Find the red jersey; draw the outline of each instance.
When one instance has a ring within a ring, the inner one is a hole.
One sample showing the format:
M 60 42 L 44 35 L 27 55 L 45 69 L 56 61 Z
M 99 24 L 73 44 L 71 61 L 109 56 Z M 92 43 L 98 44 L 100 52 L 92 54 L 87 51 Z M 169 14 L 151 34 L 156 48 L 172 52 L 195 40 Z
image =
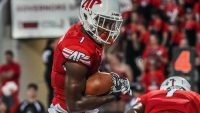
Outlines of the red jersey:
M 2 83 L 2 85 L 4 85 L 8 82 L 12 82 L 11 81 L 15 82 L 18 86 L 19 89 L 19 84 L 20 70 L 20 65 L 17 63 L 13 62 L 13 63 L 1 65 L 0 68 L 0 73 L 8 72 L 9 71 L 13 71 L 14 74 L 11 78 L 3 80 Z
M 145 59 L 149 57 L 150 56 L 155 54 L 160 55 L 164 58 L 168 58 L 168 56 L 167 51 L 165 47 L 160 46 L 156 48 L 152 48 L 151 46 L 147 46 L 144 51 L 143 54 L 143 58 Z
M 173 2 L 169 3 L 166 3 L 164 6 L 164 8 L 166 15 L 171 16 L 173 12 L 177 7 L 177 5 Z
M 68 99 L 65 95 L 64 90 L 65 78 L 66 72 L 64 67 L 62 66 L 68 61 L 76 62 L 78 63 L 87 66 L 89 71 L 87 76 L 89 76 L 96 72 L 97 72 L 101 62 L 102 56 L 103 47 L 99 46 L 94 40 L 90 38 L 85 34 L 81 32 L 82 25 L 79 23 L 77 23 L 69 29 L 67 33 L 62 37 L 58 43 L 54 53 L 54 58 L 52 72 L 51 78 L 52 80 L 52 86 L 54 90 L 53 106 L 54 105 L 59 104 L 63 109 L 67 109 L 66 99 Z
M 195 14 L 196 14 L 200 13 L 200 5 L 197 1 L 194 6 L 194 9 L 193 10 Z
M 143 75 L 142 74 L 142 78 L 141 81 L 145 88 L 146 93 L 147 92 L 155 90 L 157 90 L 161 87 L 160 86 L 165 79 L 165 76 L 163 72 L 159 70 L 156 70 L 148 72 Z
M 150 36 L 150 32 L 148 31 L 144 31 L 146 32 L 141 32 L 141 33 L 140 37 L 142 42 L 144 43 L 142 44 L 148 45 Z
M 190 29 L 188 30 L 195 29 L 196 29 L 197 25 L 196 27 L 197 23 L 195 20 L 189 20 L 185 22 L 185 29 Z
M 197 54 L 200 55 L 200 43 L 197 43 L 195 49 Z
M 150 4 L 154 7 L 159 8 L 161 5 L 161 0 L 150 0 Z
M 14 104 L 11 106 L 9 110 L 11 111 L 8 113 L 16 113 L 19 103 L 18 97 L 19 89 L 19 80 L 21 71 L 20 69 L 20 65 L 18 63 L 14 62 L 13 62 L 9 64 L 5 64 L 1 66 L 0 67 L 0 73 L 8 72 L 9 71 L 13 71 L 14 74 L 11 78 L 3 80 L 1 85 L 3 86 L 8 82 L 15 82 L 18 88 L 17 92 L 13 93 L 12 96 L 14 100 Z M 2 95 L 1 91 L 0 93 L 0 97 Z M 1 86 L 0 88 L 1 90 Z
M 153 19 L 150 23 L 150 26 L 154 27 L 152 28 L 158 31 L 161 31 L 163 26 L 163 20 L 162 22 L 161 18 L 155 18 L 157 19 Z
M 190 91 L 188 91 L 178 90 L 173 93 L 172 96 L 166 96 L 169 92 L 166 90 L 157 90 L 146 94 L 140 97 L 142 103 L 145 107 L 145 113 L 200 113 L 200 108 L 199 110 L 200 102 L 200 95 L 197 94 L 197 93 Z
M 179 45 L 181 41 L 184 37 L 184 33 L 177 31 L 179 32 L 174 32 L 176 33 L 172 34 L 171 38 L 173 39 L 171 39 L 173 44 L 178 45 Z
M 159 64 L 159 69 L 163 71 L 164 71 L 165 66 L 164 62 L 161 61 L 159 57 L 161 57 L 167 59 L 168 58 L 168 54 L 166 48 L 161 46 L 160 46 L 156 48 L 152 48 L 151 46 L 147 46 L 144 51 L 143 54 L 143 58 L 146 59 L 150 59 L 148 58 L 152 59 L 152 58 L 157 61 L 158 66 Z M 145 67 L 147 71 L 148 69 L 149 71 L 149 67 L 151 64 L 149 61 L 151 60 L 146 60 L 148 61 Z
M 150 5 L 154 7 L 159 8 L 161 4 L 161 1 L 159 0 L 135 0 L 142 6 Z
M 199 34 L 200 32 L 200 23 L 197 23 L 196 28 L 196 30 Z

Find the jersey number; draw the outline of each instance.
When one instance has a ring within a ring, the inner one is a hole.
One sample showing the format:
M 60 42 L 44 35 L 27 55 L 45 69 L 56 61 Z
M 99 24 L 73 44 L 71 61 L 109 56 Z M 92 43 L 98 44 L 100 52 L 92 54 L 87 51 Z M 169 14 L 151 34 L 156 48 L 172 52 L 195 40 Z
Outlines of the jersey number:
M 180 71 L 186 73 L 190 72 L 192 68 L 192 66 L 190 62 L 190 52 L 188 51 L 182 51 L 180 55 L 178 57 L 176 61 L 174 67 L 175 65 L 175 70 L 178 71 Z

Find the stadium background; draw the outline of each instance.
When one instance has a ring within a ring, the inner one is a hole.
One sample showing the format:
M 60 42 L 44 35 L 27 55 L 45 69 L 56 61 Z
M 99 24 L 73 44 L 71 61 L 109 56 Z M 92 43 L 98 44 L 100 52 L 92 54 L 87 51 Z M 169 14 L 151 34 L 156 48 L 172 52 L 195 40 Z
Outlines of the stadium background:
M 168 60 L 164 64 L 164 70 L 160 68 L 161 74 L 155 74 L 160 80 L 156 82 L 160 82 L 163 81 L 163 76 L 165 78 L 173 72 L 174 74 L 173 68 L 172 57 L 173 56 L 172 48 L 179 45 L 184 37 L 189 41 L 189 48 L 193 48 L 196 52 L 192 59 L 196 59 L 196 61 L 192 61 L 193 68 L 191 73 L 180 73 L 189 79 L 194 82 L 193 83 L 194 88 L 197 92 L 199 89 L 199 79 L 198 75 L 199 65 L 200 41 L 198 41 L 200 38 L 200 0 L 120 0 L 122 11 L 123 16 L 125 19 L 121 34 L 117 44 L 112 47 L 108 56 L 113 58 L 112 54 L 123 63 L 128 63 L 129 67 L 132 72 L 130 79 L 132 79 L 133 83 L 139 82 L 140 84 L 144 84 L 145 80 L 141 78 L 146 74 L 148 77 L 148 73 L 142 71 L 134 64 L 129 64 L 135 61 L 139 58 L 144 58 L 148 59 L 148 51 L 146 57 L 144 52 L 147 47 L 149 40 L 148 40 L 151 35 L 152 34 L 157 37 L 160 43 L 165 50 L 168 57 L 165 58 Z M 45 47 L 47 41 L 51 38 L 57 38 L 61 36 L 71 24 L 75 23 L 78 17 L 78 13 L 75 7 L 79 6 L 80 0 L 72 1 L 71 2 L 74 6 L 69 12 L 73 11 L 77 13 L 65 13 L 70 16 L 65 20 L 62 30 L 58 30 L 61 34 L 47 34 L 52 31 L 47 29 L 27 28 L 23 28 L 24 32 L 29 29 L 28 33 L 22 33 L 16 34 L 19 29 L 18 22 L 22 21 L 20 17 L 20 12 L 14 12 L 15 4 L 19 3 L 15 0 L 0 0 L 0 63 L 4 63 L 4 52 L 9 49 L 14 52 L 16 61 L 21 65 L 22 72 L 20 78 L 20 101 L 24 100 L 26 97 L 26 88 L 28 84 L 32 82 L 37 84 L 39 87 L 38 98 L 45 106 L 47 109 L 47 89 L 44 78 L 44 73 L 45 67 L 42 58 L 43 51 Z M 24 2 L 25 6 L 28 4 L 33 5 L 30 3 L 40 3 L 42 0 L 29 1 L 27 0 L 17 0 Z M 107 61 L 109 58 L 104 60 L 103 64 L 103 70 L 110 70 Z M 170 30 L 177 26 L 178 31 L 177 35 L 173 36 L 172 32 L 176 30 Z M 142 31 L 141 29 L 146 27 L 147 36 L 142 36 Z M 33 36 L 31 29 L 36 29 L 36 36 Z M 43 0 L 44 3 L 43 4 L 47 3 L 50 1 L 54 4 L 53 0 Z M 64 11 L 59 14 L 63 14 L 60 18 L 64 17 Z M 153 54 L 154 58 L 158 57 L 157 54 Z M 159 63 L 158 59 L 154 60 Z M 45 33 L 43 36 L 41 32 Z M 35 27 L 33 26 L 28 26 L 29 27 Z M 71 0 L 66 0 L 68 2 Z M 36 18 L 39 20 L 41 18 Z M 161 57 L 165 57 L 161 55 Z M 149 89 L 145 89 L 146 91 Z

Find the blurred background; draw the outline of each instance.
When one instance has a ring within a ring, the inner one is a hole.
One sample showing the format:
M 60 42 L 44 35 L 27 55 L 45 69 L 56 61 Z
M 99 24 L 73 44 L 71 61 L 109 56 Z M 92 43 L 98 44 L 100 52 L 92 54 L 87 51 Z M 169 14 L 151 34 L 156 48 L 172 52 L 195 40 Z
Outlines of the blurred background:
M 192 85 L 193 91 L 200 92 L 200 79 L 199 75 L 200 71 L 200 0 L 119 0 L 124 21 L 119 38 L 113 46 L 106 48 L 104 56 L 100 70 L 108 72 L 112 71 L 118 73 L 122 76 L 127 76 L 132 84 L 133 96 L 122 95 L 122 100 L 110 103 L 100 108 L 100 112 L 115 113 L 121 113 L 126 112 L 129 107 L 134 104 L 136 97 L 153 90 L 159 89 L 160 85 L 166 77 L 177 75 L 186 78 Z M 70 26 L 79 21 L 79 8 L 81 0 L 0 0 L 0 90 L 0 113 L 44 113 L 50 104 L 53 93 L 50 77 L 53 58 L 53 51 L 56 44 L 56 40 L 62 36 L 69 28 Z

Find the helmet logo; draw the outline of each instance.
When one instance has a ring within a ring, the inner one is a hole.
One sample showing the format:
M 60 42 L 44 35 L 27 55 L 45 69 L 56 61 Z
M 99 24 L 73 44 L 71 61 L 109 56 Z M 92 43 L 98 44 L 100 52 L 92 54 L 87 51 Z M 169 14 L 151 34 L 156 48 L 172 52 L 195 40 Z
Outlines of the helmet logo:
M 87 0 L 83 3 L 82 8 L 89 9 L 91 9 L 92 8 L 94 4 L 101 4 L 103 2 L 100 0 Z

